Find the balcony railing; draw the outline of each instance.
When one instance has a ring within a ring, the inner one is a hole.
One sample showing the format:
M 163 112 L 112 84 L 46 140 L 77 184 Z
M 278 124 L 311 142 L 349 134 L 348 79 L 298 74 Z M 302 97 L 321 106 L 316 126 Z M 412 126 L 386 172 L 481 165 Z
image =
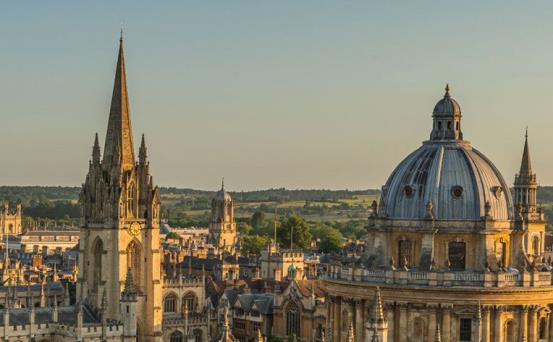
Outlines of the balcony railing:
M 324 276 L 325 279 L 332 280 L 352 282 L 360 282 L 377 284 L 400 285 L 434 286 L 449 287 L 484 287 L 488 288 L 499 287 L 551 287 L 553 284 L 553 277 L 551 272 L 547 271 L 527 271 L 519 272 L 515 270 L 510 272 L 459 271 L 449 270 L 426 271 L 412 270 L 391 270 L 369 269 L 346 266 L 332 265 Z

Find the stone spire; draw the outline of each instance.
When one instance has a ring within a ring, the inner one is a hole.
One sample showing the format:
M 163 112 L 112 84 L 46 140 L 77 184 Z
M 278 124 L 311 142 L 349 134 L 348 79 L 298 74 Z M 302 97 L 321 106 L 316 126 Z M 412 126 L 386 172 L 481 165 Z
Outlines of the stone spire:
M 131 124 L 130 117 L 130 111 L 128 98 L 122 36 L 120 40 L 119 50 L 110 111 L 104 151 L 103 163 L 107 170 L 117 169 L 119 171 L 127 171 L 133 168 L 135 163 Z
M 144 134 L 142 134 L 141 143 L 139 150 L 139 162 L 141 165 L 145 165 L 147 161 L 147 149 L 145 141 L 145 137 Z
M 528 130 L 526 127 L 525 138 L 525 142 L 524 146 L 523 153 L 520 170 L 519 175 L 525 175 L 527 176 L 532 175 L 532 165 L 531 161 L 529 148 L 528 143 Z
M 122 293 L 122 300 L 129 301 L 136 301 L 137 293 L 137 291 L 134 285 L 131 268 L 128 268 L 125 283 L 124 289 Z
M 373 317 L 372 317 L 375 322 L 383 321 L 384 320 L 384 316 L 382 302 L 381 296 L 380 289 L 378 286 L 375 291 L 373 307 Z
M 525 140 L 519 174 L 515 175 L 514 190 L 514 203 L 516 208 L 522 213 L 524 218 L 531 221 L 539 218 L 539 214 L 537 214 L 537 189 L 538 185 L 536 176 L 533 172 L 528 141 L 528 132 L 526 129 L 525 136 Z
M 99 144 L 98 133 L 95 133 L 95 137 L 92 154 L 92 162 L 95 163 L 95 164 L 100 162 L 101 157 L 101 153 Z

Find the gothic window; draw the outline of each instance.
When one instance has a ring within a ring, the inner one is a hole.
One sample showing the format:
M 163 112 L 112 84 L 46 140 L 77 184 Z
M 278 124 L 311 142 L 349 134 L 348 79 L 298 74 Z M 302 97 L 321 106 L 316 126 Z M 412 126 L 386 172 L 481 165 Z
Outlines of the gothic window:
M 92 251 L 92 268 L 91 266 L 93 276 L 92 281 L 92 291 L 98 295 L 98 289 L 100 282 L 102 278 L 102 257 L 104 248 L 103 247 L 103 243 L 101 239 L 97 238 L 93 246 Z
M 300 336 L 300 311 L 295 303 L 290 303 L 287 308 L 286 313 L 286 335 L 289 336 L 295 335 L 296 336 Z
M 170 336 L 170 342 L 184 342 L 184 337 L 183 333 L 179 331 L 174 331 Z
M 471 341 L 472 339 L 472 320 L 467 318 L 461 318 L 459 322 L 459 332 L 460 336 L 459 339 L 461 342 L 466 341 Z
M 136 206 L 135 199 L 136 201 L 136 188 L 134 184 L 131 184 L 128 189 L 127 196 L 127 210 L 128 216 L 132 217 L 136 216 L 134 214 Z
M 126 250 L 127 260 L 127 267 L 130 268 L 134 284 L 141 291 L 143 282 L 142 277 L 142 268 L 144 264 L 141 260 L 141 247 L 138 242 L 133 240 L 129 244 Z
M 176 306 L 177 298 L 174 294 L 170 294 L 166 296 L 164 300 L 164 312 L 170 313 L 175 312 L 176 312 Z
M 534 236 L 532 241 L 533 251 L 534 255 L 540 255 L 540 240 L 538 236 Z
M 188 292 L 183 296 L 182 301 L 182 310 L 184 311 L 185 307 L 189 312 L 193 312 L 197 311 L 197 298 L 195 294 L 191 292 Z
M 465 270 L 466 254 L 466 246 L 465 242 L 451 241 L 453 242 L 449 242 L 448 249 L 448 256 L 450 264 L 450 268 L 453 270 Z
M 411 257 L 412 250 L 412 244 L 410 240 L 400 240 L 398 246 L 399 253 L 398 254 L 398 261 L 400 266 L 405 266 L 406 262 L 408 267 L 411 264 L 412 255 Z

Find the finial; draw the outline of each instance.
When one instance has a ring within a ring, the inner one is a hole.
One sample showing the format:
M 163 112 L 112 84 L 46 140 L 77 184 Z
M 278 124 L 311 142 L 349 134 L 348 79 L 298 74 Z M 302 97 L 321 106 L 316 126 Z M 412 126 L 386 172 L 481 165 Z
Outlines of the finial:
M 526 126 L 525 134 L 525 138 L 527 141 L 528 137 L 528 126 Z
M 445 97 L 450 97 L 450 88 L 449 83 L 446 83 L 445 92 L 444 98 Z
M 120 42 L 124 41 L 123 40 L 123 29 L 121 26 L 120 35 Z
M 224 190 L 224 177 L 222 177 L 222 181 L 221 190 L 225 191 Z

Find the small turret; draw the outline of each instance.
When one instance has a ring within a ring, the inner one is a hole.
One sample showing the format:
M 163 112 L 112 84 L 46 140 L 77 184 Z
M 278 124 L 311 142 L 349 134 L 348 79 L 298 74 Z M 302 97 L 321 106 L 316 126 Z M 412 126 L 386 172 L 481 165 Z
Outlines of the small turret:
M 385 317 L 383 308 L 380 288 L 376 287 L 374 294 L 374 298 L 369 322 L 367 324 L 367 329 L 372 341 L 388 341 L 388 323 Z

